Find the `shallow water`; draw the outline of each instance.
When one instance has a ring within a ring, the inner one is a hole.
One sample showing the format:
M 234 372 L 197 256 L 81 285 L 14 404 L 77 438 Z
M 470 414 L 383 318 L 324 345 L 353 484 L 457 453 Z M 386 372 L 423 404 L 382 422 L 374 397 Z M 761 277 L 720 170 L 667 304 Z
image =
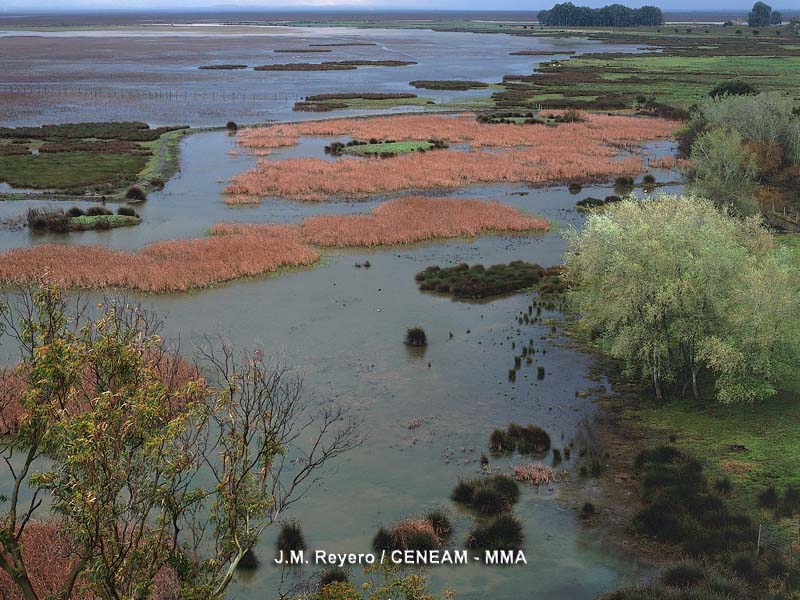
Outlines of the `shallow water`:
M 282 354 L 304 377 L 306 394 L 313 405 L 337 401 L 364 420 L 369 440 L 336 464 L 336 471 L 287 515 L 301 521 L 310 550 L 366 552 L 378 527 L 438 505 L 450 509 L 456 526 L 452 547 L 461 548 L 472 522 L 447 499 L 458 478 L 477 475 L 490 431 L 512 421 L 538 424 L 549 432 L 556 448 L 574 439 L 580 448 L 597 408 L 591 400 L 577 395 L 599 384 L 588 377 L 591 358 L 570 348 L 567 341 L 542 324 L 518 326 L 515 316 L 532 302 L 530 294 L 511 295 L 486 302 L 460 302 L 418 290 L 413 275 L 431 264 L 481 263 L 486 265 L 520 259 L 548 266 L 559 263 L 565 247 L 559 228 L 580 225 L 584 217 L 573 209 L 576 200 L 588 196 L 604 197 L 614 192 L 612 184 L 588 186 L 574 196 L 564 188 L 497 184 L 438 191 L 434 195 L 495 199 L 545 217 L 555 224 L 553 232 L 532 236 L 492 236 L 372 250 L 327 251 L 320 266 L 303 271 L 236 282 L 188 294 L 140 297 L 166 318 L 168 336 L 179 336 L 186 353 L 208 333 L 221 333 L 243 348 L 263 345 L 268 354 Z M 644 570 L 629 558 L 606 553 L 596 531 L 584 529 L 568 499 L 558 499 L 559 484 L 537 489 L 525 488 L 514 513 L 523 521 L 528 565 L 502 568 L 477 565 L 428 569 L 434 588 L 453 587 L 461 598 L 587 600 Z M 47 242 L 103 245 L 131 250 L 153 240 L 201 236 L 217 221 L 291 222 L 313 214 L 369 211 L 386 198 L 360 202 L 299 203 L 269 198 L 255 206 L 227 208 L 220 193 L 227 178 L 253 165 L 256 159 L 242 152 L 231 156 L 234 140 L 222 132 L 204 132 L 183 139 L 180 173 L 137 208 L 144 220 L 140 227 L 58 236 L 0 229 L 0 250 Z M 531 47 L 532 41 L 510 37 L 369 30 L 352 35 L 375 36 L 392 49 L 410 40 L 416 56 L 427 56 L 425 78 L 452 77 L 456 68 L 466 78 L 494 78 L 523 64 L 507 54 L 511 47 Z M 268 563 L 235 583 L 232 596 L 244 600 L 273 598 L 283 574 Z M 337 90 L 356 84 L 341 77 L 366 77 L 372 90 L 380 81 L 386 91 L 405 84 L 392 78 L 399 70 L 366 70 L 323 75 L 333 87 L 310 89 L 303 73 L 302 93 Z M 526 344 L 532 338 L 537 351 L 533 365 L 522 367 L 514 384 L 506 378 L 515 356 L 510 343 Z M 320 154 L 327 140 L 304 137 L 299 146 L 277 150 L 268 160 Z M 413 324 L 425 328 L 430 344 L 423 354 L 409 352 L 403 344 L 404 330 Z M 61 118 L 47 108 L 30 119 L 78 120 L 88 108 L 80 102 L 65 105 Z M 23 214 L 26 207 L 53 204 L 45 201 L 0 201 L 0 221 Z M 284 108 L 271 106 L 259 113 L 237 112 L 239 120 L 296 117 Z M 263 564 L 272 559 L 276 528 L 269 531 L 256 551 Z M 165 104 L 146 119 L 168 123 L 184 107 Z M 118 108 L 127 119 L 150 109 L 136 103 Z M 660 142 L 646 146 L 653 156 L 672 152 L 672 144 Z M 492 459 L 492 466 L 504 470 L 522 458 Z M 451 45 L 458 60 L 449 68 L 443 51 Z M 0 354 L 5 361 L 13 348 L 0 338 Z M 206 118 L 189 105 L 184 113 L 201 122 Z M 545 366 L 545 380 L 536 380 L 536 365 Z M 576 452 L 564 468 L 577 471 Z M 655 172 L 660 182 L 672 179 L 672 173 Z M 408 430 L 411 419 L 421 420 L 420 429 Z M 282 86 L 297 86 L 289 73 Z M 166 78 L 176 76 L 172 65 L 165 70 Z M 354 267 L 368 259 L 371 269 Z M 312 569 L 291 576 L 310 576 Z
M 184 124 L 195 126 L 222 126 L 229 120 L 244 123 L 321 118 L 322 114 L 291 111 L 295 102 L 310 94 L 345 92 L 411 92 L 443 103 L 491 95 L 491 89 L 464 92 L 417 90 L 408 84 L 414 80 L 456 79 L 500 82 L 505 74 L 529 74 L 540 63 L 556 56 L 510 56 L 511 52 L 524 49 L 555 51 L 573 49 L 579 53 L 602 51 L 636 52 L 636 46 L 606 44 L 593 40 L 542 38 L 417 30 L 330 28 L 272 28 L 238 27 L 201 27 L 88 29 L 76 31 L 0 31 L 0 124 L 6 126 L 66 122 L 116 120 L 141 120 L 153 125 Z M 248 70 L 198 70 L 198 66 L 212 64 L 246 64 L 251 67 L 264 64 L 348 60 L 410 60 L 419 64 L 403 67 L 365 67 L 354 70 L 319 72 L 259 72 Z M 275 49 L 293 49 L 313 43 L 338 43 L 347 42 L 372 42 L 375 46 L 337 46 L 329 53 L 275 53 Z M 339 116 L 384 111 L 338 111 Z M 420 109 L 408 106 L 394 112 Z

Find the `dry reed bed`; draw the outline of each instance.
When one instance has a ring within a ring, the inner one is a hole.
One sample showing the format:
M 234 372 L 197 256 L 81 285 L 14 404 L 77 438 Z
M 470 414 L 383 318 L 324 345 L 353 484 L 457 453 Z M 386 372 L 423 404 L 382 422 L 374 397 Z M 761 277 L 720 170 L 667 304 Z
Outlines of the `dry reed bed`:
M 118 251 L 96 246 L 73 246 L 46 244 L 29 248 L 12 250 L 0 255 L 0 284 L 18 284 L 31 281 L 47 271 L 49 279 L 58 285 L 70 288 L 94 288 L 115 287 L 136 289 L 148 292 L 172 292 L 200 288 L 246 276 L 254 276 L 276 271 L 283 267 L 310 265 L 319 260 L 319 253 L 301 242 L 283 237 L 274 237 L 261 230 L 247 230 L 234 235 L 152 243 L 135 252 Z
M 518 233 L 548 230 L 547 220 L 527 215 L 515 208 L 496 202 L 450 198 L 407 197 L 385 202 L 368 214 L 334 215 L 308 217 L 295 226 L 219 224 L 212 229 L 215 234 L 234 234 L 244 231 L 262 231 L 271 236 L 284 235 L 316 246 L 329 247 L 369 247 L 412 243 L 434 239 L 473 236 L 496 232 Z
M 334 196 L 363 198 L 375 193 L 388 193 L 411 189 L 453 188 L 481 183 L 500 182 L 541 184 L 565 181 L 588 181 L 605 179 L 613 175 L 634 175 L 644 170 L 642 159 L 633 157 L 617 160 L 618 148 L 670 136 L 675 126 L 674 122 L 661 119 L 587 114 L 583 122 L 561 124 L 557 127 L 478 123 L 473 116 L 400 116 L 364 119 L 345 119 L 278 125 L 245 130 L 238 136 L 241 145 L 261 154 L 270 149 L 296 144 L 301 136 L 350 136 L 357 139 L 388 139 L 425 140 L 436 138 L 452 144 L 468 144 L 469 151 L 452 150 L 402 155 L 392 158 L 376 160 L 345 158 L 332 162 L 314 158 L 301 158 L 278 161 L 261 160 L 257 167 L 232 178 L 226 190 L 228 204 L 256 203 L 264 195 L 318 202 Z
M 271 224 L 260 225 L 216 224 L 212 237 L 153 243 L 136 252 L 123 252 L 95 246 L 43 245 L 0 253 L 0 284 L 18 284 L 31 281 L 46 272 L 53 282 L 68 288 L 122 287 L 150 292 L 175 292 L 204 287 L 246 276 L 253 276 L 275 271 L 281 267 L 309 265 L 319 260 L 319 252 L 311 245 L 327 247 L 378 246 L 410 243 L 440 238 L 448 238 L 507 232 L 518 233 L 548 230 L 547 222 L 500 203 L 477 200 L 410 197 L 385 202 L 369 214 L 316 216 L 307 218 L 296 225 Z

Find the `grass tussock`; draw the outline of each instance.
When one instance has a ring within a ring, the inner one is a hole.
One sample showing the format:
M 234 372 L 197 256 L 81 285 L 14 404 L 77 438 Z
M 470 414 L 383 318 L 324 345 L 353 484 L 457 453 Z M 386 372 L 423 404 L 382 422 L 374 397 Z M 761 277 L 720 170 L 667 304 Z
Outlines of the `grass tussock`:
M 454 488 L 451 494 L 451 499 L 455 502 L 465 505 L 479 515 L 492 516 L 511 511 L 513 505 L 518 502 L 520 494 L 519 486 L 515 480 L 505 475 L 495 475 L 482 478 L 460 480 Z

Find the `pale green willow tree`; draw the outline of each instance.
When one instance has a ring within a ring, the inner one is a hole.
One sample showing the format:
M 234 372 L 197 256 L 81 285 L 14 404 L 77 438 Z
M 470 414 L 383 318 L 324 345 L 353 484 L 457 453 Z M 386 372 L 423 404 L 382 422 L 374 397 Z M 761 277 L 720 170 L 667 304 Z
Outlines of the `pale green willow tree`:
M 569 300 L 579 316 L 579 325 L 601 350 L 622 361 L 628 375 L 649 378 L 658 399 L 664 398 L 665 385 L 674 384 L 684 392 L 690 387 L 699 398 L 698 375 L 709 372 L 715 380 L 717 398 L 723 402 L 752 401 L 775 395 L 777 386 L 800 364 L 800 275 L 787 250 L 778 247 L 756 217 L 740 219 L 702 198 L 662 195 L 648 202 L 629 198 L 603 212 L 592 213 L 583 229 L 569 233 L 569 247 L 565 258 Z
M 304 404 L 300 379 L 282 365 L 265 361 L 261 352 L 240 355 L 222 340 L 200 351 L 202 370 L 182 360 L 159 336 L 160 322 L 152 314 L 122 300 L 101 302 L 92 318 L 84 303 L 69 300 L 57 287 L 42 282 L 11 297 L 4 307 L 0 324 L 21 349 L 16 372 L 4 371 L 0 387 L 0 449 L 13 485 L 0 507 L 0 568 L 11 578 L 24 600 L 44 600 L 44 584 L 29 571 L 26 557 L 49 550 L 25 546 L 26 532 L 38 519 L 54 518 L 58 531 L 70 541 L 73 559 L 70 571 L 47 583 L 64 600 L 80 591 L 105 600 L 147 600 L 169 598 L 213 600 L 223 598 L 239 563 L 254 547 L 264 531 L 318 479 L 322 468 L 331 460 L 361 443 L 358 424 L 333 407 L 312 415 Z M 154 588 L 154 581 L 165 575 L 176 584 L 166 596 Z
M 756 158 L 744 144 L 744 140 L 738 131 L 718 128 L 701 134 L 693 143 L 691 151 L 693 180 L 690 186 L 697 194 L 714 200 L 717 205 L 732 209 L 742 215 L 754 215 L 758 210 L 758 206 L 754 199 L 754 193 L 756 188 L 758 171 Z

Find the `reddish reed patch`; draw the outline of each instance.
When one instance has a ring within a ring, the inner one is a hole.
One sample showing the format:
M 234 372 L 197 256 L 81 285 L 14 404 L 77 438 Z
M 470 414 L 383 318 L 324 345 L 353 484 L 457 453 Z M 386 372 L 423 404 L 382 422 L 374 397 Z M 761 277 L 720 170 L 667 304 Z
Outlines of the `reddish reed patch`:
M 349 136 L 359 139 L 391 139 L 420 140 L 439 139 L 451 144 L 467 144 L 469 151 L 452 150 L 421 154 L 408 154 L 378 161 L 345 158 L 332 162 L 311 158 L 290 159 L 282 161 L 260 161 L 257 167 L 232 178 L 226 190 L 229 204 L 253 202 L 266 195 L 302 200 L 322 200 L 335 196 L 362 198 L 372 194 L 414 189 L 452 188 L 487 182 L 521 182 L 537 184 L 605 179 L 613 175 L 634 175 L 644 170 L 641 159 L 631 157 L 617 161 L 618 147 L 632 147 L 646 141 L 670 136 L 676 123 L 662 119 L 586 114 L 583 122 L 561 124 L 556 127 L 479 123 L 472 114 L 453 117 L 425 115 L 403 115 L 384 118 L 344 119 L 277 125 L 243 130 L 238 137 L 240 145 L 260 153 L 279 147 L 297 144 L 300 136 Z
M 153 243 L 136 252 L 122 252 L 94 246 L 43 245 L 0 253 L 0 284 L 16 284 L 28 282 L 46 273 L 53 282 L 68 288 L 122 287 L 152 292 L 171 292 L 203 287 L 245 276 L 253 276 L 275 271 L 281 267 L 308 265 L 318 261 L 319 252 L 309 245 L 332 247 L 395 245 L 434 239 L 473 236 L 495 232 L 547 231 L 548 225 L 544 219 L 529 216 L 514 208 L 499 203 L 476 200 L 419 198 L 410 197 L 386 202 L 369 214 L 317 216 L 308 218 L 296 225 L 255 225 L 217 224 L 213 229 L 214 235 L 208 238 Z

